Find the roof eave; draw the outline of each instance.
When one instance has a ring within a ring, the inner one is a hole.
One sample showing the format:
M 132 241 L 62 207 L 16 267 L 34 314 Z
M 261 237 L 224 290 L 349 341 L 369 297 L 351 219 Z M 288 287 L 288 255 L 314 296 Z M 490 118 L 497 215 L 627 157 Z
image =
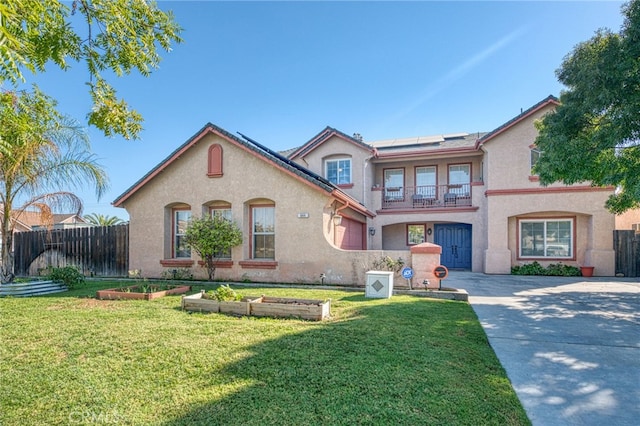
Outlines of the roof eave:
M 560 104 L 558 98 L 550 94 L 549 96 L 528 109 L 482 137 L 476 141 L 476 150 L 482 145 L 492 139 L 505 132 L 525 119 L 550 105 L 558 106 Z
M 296 165 L 297 169 L 286 163 L 284 159 L 278 159 L 275 153 L 271 151 L 267 151 L 240 139 L 220 128 L 210 123 L 208 123 L 160 163 L 127 190 L 112 203 L 115 207 L 123 207 L 123 205 L 129 198 L 164 170 L 185 152 L 209 134 L 215 134 L 240 148 L 252 155 L 259 157 L 263 160 L 268 162 L 294 178 L 318 190 L 321 190 L 329 194 L 333 194 L 337 190 L 341 192 L 338 188 L 331 184 L 323 181 L 321 177 L 315 175 L 309 171 L 305 174 L 301 171 L 295 172 L 303 166 Z
M 367 151 L 373 154 L 375 149 L 371 146 L 365 143 L 355 139 L 338 130 L 328 126 L 310 140 L 288 156 L 288 158 L 293 159 L 306 155 L 313 151 L 333 136 L 339 137 L 347 142 L 352 144 L 359 148 Z
M 441 149 L 427 151 L 423 150 L 410 151 L 402 152 L 395 152 L 385 153 L 378 150 L 377 154 L 376 159 L 407 158 L 420 157 L 426 156 L 447 155 L 462 153 L 470 153 L 478 151 L 478 147 L 474 146 L 458 148 Z

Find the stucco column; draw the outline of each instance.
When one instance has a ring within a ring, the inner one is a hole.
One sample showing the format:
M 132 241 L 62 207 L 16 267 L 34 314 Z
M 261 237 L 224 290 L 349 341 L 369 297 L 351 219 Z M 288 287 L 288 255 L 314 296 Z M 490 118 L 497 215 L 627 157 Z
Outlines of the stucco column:
M 584 257 L 584 261 L 581 266 L 594 266 L 594 276 L 615 276 L 615 252 L 613 249 L 613 237 L 610 230 L 615 227 L 615 218 L 613 215 L 596 217 L 595 215 L 590 218 L 589 225 L 589 239 L 592 245 L 585 250 Z
M 438 288 L 438 279 L 434 276 L 433 271 L 435 267 L 440 265 L 440 261 L 442 250 L 441 246 L 431 243 L 426 242 L 421 244 L 415 245 L 410 248 L 411 254 L 411 262 L 414 272 L 413 282 L 414 284 L 414 288 L 419 288 L 424 287 L 424 282 L 428 281 L 428 288 Z
M 488 274 L 509 274 L 511 270 L 511 261 L 512 253 L 508 246 L 509 237 L 508 216 L 490 204 L 488 211 L 487 236 L 487 248 L 484 254 L 484 272 Z

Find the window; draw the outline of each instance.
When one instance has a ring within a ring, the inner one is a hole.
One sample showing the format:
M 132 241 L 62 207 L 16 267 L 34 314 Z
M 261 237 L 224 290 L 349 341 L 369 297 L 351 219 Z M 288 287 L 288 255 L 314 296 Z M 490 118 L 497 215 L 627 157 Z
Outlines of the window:
M 541 151 L 537 148 L 535 147 L 531 149 L 530 154 L 530 163 L 531 173 L 534 174 L 533 170 L 535 165 L 539 159 L 541 155 Z
M 400 201 L 404 199 L 404 169 L 385 169 L 384 174 L 385 200 L 388 201 Z
M 351 158 L 346 158 L 344 159 L 335 159 L 326 161 L 326 178 L 334 184 L 339 185 L 346 185 L 352 183 L 351 170 Z
M 573 258 L 573 220 L 569 219 L 554 219 L 552 220 L 522 220 L 519 222 L 520 244 L 520 257 L 537 258 Z
M 252 257 L 255 259 L 275 259 L 275 207 L 271 206 L 265 206 L 263 207 L 252 207 Z
M 220 217 L 229 221 L 232 221 L 232 210 L 227 207 L 213 207 L 209 210 L 212 217 Z M 217 253 L 215 253 L 215 257 L 225 259 L 231 259 L 231 248 L 224 251 L 220 251 Z
M 470 164 L 462 164 L 460 165 L 449 165 L 449 187 L 448 192 L 455 194 L 459 196 L 468 196 L 470 192 Z
M 221 217 L 230 221 L 232 220 L 232 211 L 230 208 L 226 207 L 213 207 L 210 209 L 210 213 L 212 217 Z
M 174 210 L 173 225 L 174 236 L 173 241 L 174 242 L 173 247 L 174 258 L 191 258 L 191 252 L 189 246 L 185 244 L 184 239 L 186 229 L 191 218 L 191 212 L 187 210 Z
M 415 193 L 422 195 L 426 198 L 435 199 L 436 197 L 436 166 L 431 166 L 429 167 L 416 167 L 415 171 L 416 175 L 416 186 Z
M 420 244 L 425 242 L 425 224 L 419 225 L 407 225 L 407 244 L 410 245 Z

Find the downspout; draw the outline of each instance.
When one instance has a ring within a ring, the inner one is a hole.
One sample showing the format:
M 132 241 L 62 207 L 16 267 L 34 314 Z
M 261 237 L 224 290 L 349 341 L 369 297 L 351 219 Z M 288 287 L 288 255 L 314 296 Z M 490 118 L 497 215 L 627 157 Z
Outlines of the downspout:
M 364 201 L 365 205 L 367 205 L 367 201 L 366 196 L 367 192 L 366 175 L 366 171 L 368 164 L 369 161 L 371 157 L 365 159 L 363 169 L 363 195 L 362 200 Z
M 345 205 L 339 208 L 334 211 L 334 216 L 339 214 L 340 211 L 345 209 L 351 206 L 349 201 L 347 201 Z

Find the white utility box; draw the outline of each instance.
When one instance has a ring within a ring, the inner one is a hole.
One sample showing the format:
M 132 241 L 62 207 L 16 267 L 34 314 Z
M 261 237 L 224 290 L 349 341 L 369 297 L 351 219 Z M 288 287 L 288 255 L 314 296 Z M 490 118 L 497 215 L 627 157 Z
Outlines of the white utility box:
M 372 298 L 391 298 L 393 291 L 393 281 L 394 273 L 389 271 L 367 271 L 366 276 L 365 297 Z

